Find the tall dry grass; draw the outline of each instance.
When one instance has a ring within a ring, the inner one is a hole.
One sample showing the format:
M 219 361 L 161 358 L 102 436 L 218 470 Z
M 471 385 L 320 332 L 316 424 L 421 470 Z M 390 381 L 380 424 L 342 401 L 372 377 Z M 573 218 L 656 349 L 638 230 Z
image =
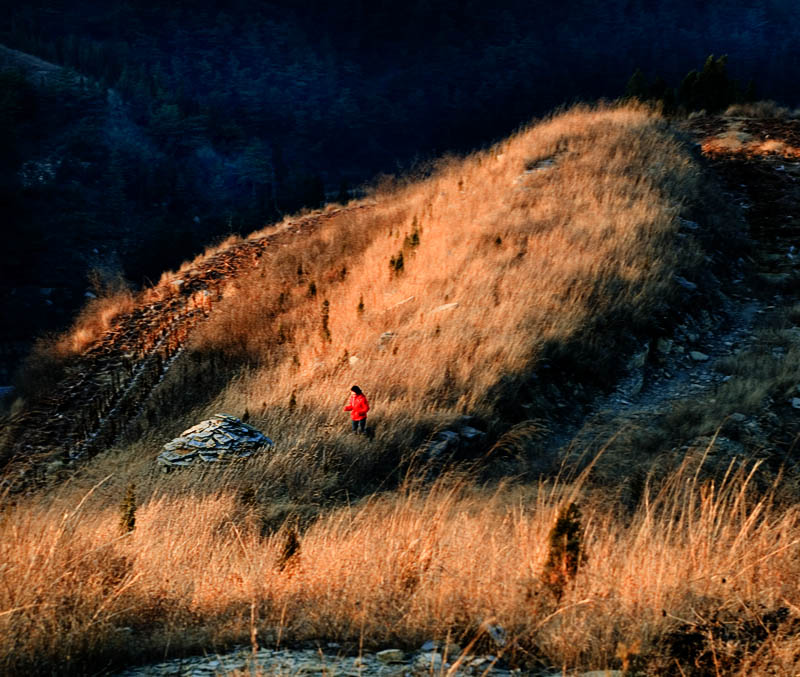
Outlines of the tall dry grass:
M 235 281 L 228 299 L 204 329 L 198 344 L 229 347 L 233 339 L 261 362 L 258 370 L 222 402 L 254 408 L 284 405 L 295 391 L 299 399 L 326 407 L 353 382 L 361 383 L 389 416 L 415 420 L 433 412 L 491 412 L 493 389 L 504 376 L 529 370 L 549 342 L 569 342 L 594 323 L 611 317 L 635 327 L 648 321 L 654 305 L 671 297 L 675 269 L 696 264 L 697 252 L 676 242 L 678 215 L 700 193 L 699 174 L 694 162 L 656 114 L 641 108 L 620 107 L 592 110 L 581 107 L 525 130 L 489 150 L 442 163 L 430 178 L 403 186 L 379 198 L 371 211 L 341 215 L 313 239 L 267 257 L 253 276 Z M 329 301 L 329 341 L 322 327 L 322 303 Z M 554 160 L 552 168 L 528 170 L 547 157 Z M 403 253 L 403 269 L 395 273 L 389 262 Z M 386 331 L 396 336 L 382 345 L 379 337 Z M 314 282 L 316 295 L 308 295 L 309 283 Z
M 642 107 L 577 108 L 531 127 L 487 151 L 443 162 L 429 177 L 378 190 L 370 208 L 335 213 L 315 233 L 266 251 L 252 274 L 230 280 L 219 302 L 158 389 L 135 441 L 96 457 L 61 485 L 5 508 L 0 526 L 0 665 L 6 672 L 73 670 L 187 651 L 211 650 L 249 639 L 250 611 L 256 611 L 262 643 L 322 637 L 367 645 L 407 644 L 450 633 L 468 643 L 491 618 L 514 639 L 503 651 L 515 661 L 577 667 L 610 667 L 620 642 L 657 649 L 657 639 L 705 605 L 740 610 L 782 604 L 796 611 L 798 515 L 750 496 L 747 474 L 734 468 L 721 485 L 701 484 L 688 465 L 645 494 L 652 499 L 633 514 L 576 482 L 480 490 L 467 478 L 426 488 L 402 482 L 402 474 L 429 433 L 467 412 L 489 426 L 527 395 L 517 385 L 560 351 L 590 378 L 614 377 L 616 340 L 649 330 L 675 299 L 674 273 L 690 277 L 702 256 L 695 240 L 678 236 L 678 221 L 708 197 L 699 169 L 683 143 L 657 114 Z M 153 474 L 153 459 L 162 443 L 214 410 L 244 413 L 276 441 L 276 450 L 225 470 L 193 470 L 165 477 Z M 538 583 L 553 519 L 565 501 L 581 502 L 587 559 L 572 588 L 556 600 Z M 372 402 L 370 441 L 346 437 L 343 407 L 351 383 L 360 383 Z M 116 507 L 130 481 L 136 481 L 140 504 L 133 533 L 120 536 Z M 290 522 L 301 530 L 299 555 L 282 562 Z M 779 661 L 771 648 L 756 659 Z
M 785 608 L 790 618 L 800 616 L 800 512 L 780 506 L 749 486 L 759 468 L 734 462 L 721 483 L 699 481 L 700 459 L 690 457 L 661 487 L 651 487 L 635 514 L 620 513 L 612 500 L 583 488 L 582 480 L 478 490 L 466 477 L 444 479 L 428 489 L 412 485 L 331 512 L 300 533 L 299 549 L 287 562 L 282 555 L 287 531 L 262 534 L 257 511 L 233 485 L 211 495 L 167 494 L 155 488 L 141 498 L 134 532 L 121 537 L 113 504 L 119 497 L 114 478 L 100 482 L 76 504 L 75 492 L 24 501 L 4 511 L 1 528 L 0 665 L 6 675 L 58 669 L 68 673 L 188 651 L 216 651 L 233 642 L 248 643 L 253 612 L 261 646 L 320 637 L 366 648 L 393 646 L 415 647 L 428 639 L 450 637 L 526 666 L 548 664 L 569 670 L 618 667 L 620 645 L 649 665 L 675 660 L 691 675 L 696 657 L 663 643 L 670 633 L 724 613 L 755 623 L 768 611 Z M 787 626 L 771 629 L 755 649 L 743 640 L 710 636 L 708 645 L 720 653 L 724 674 L 791 674 L 800 640 Z M 561 598 L 551 595 L 540 579 L 547 553 L 548 533 L 561 506 L 574 500 L 582 507 L 581 538 L 587 558 Z M 509 637 L 505 646 L 493 646 L 485 624 L 500 624 Z
M 178 369 L 165 385 L 169 401 L 191 409 L 193 417 L 217 410 L 251 414 L 270 435 L 286 434 L 289 447 L 305 446 L 329 426 L 342 425 L 341 407 L 353 382 L 364 388 L 373 406 L 371 419 L 382 444 L 410 450 L 432 431 L 467 413 L 488 424 L 507 413 L 509 397 L 516 407 L 532 403 L 518 388 L 547 359 L 559 359 L 581 378 L 607 384 L 619 368 L 626 343 L 634 334 L 651 333 L 676 298 L 675 272 L 691 277 L 702 259 L 696 240 L 678 237 L 679 216 L 694 210 L 706 195 L 700 171 L 684 144 L 658 114 L 640 106 L 579 107 L 523 130 L 499 145 L 464 158 L 443 160 L 427 179 L 401 182 L 377 192 L 369 209 L 344 211 L 331 217 L 315 234 L 265 252 L 253 273 L 232 279 L 208 321 L 197 330 L 191 348 L 195 355 L 219 353 L 246 358 L 248 366 L 220 393 L 187 386 Z M 403 267 L 391 265 L 403 253 Z

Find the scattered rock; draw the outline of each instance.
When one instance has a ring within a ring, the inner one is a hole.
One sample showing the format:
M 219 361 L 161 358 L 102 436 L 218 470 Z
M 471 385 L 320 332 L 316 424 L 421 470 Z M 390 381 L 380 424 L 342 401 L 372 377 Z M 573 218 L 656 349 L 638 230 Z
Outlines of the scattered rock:
M 410 302 L 410 301 L 414 300 L 415 296 L 411 296 L 406 298 L 394 304 L 387 309 L 388 310 L 395 308 Z
M 735 412 L 730 415 L 730 420 L 739 423 L 741 423 L 745 421 L 747 417 L 743 414 L 739 412 Z
M 461 425 L 458 428 L 458 432 L 451 430 L 445 430 L 437 432 L 429 443 L 427 449 L 428 458 L 432 460 L 441 458 L 459 451 L 468 451 L 473 447 L 485 439 L 486 433 L 471 426 L 463 424 L 467 420 L 471 420 L 471 417 L 462 417 Z
M 380 335 L 378 343 L 379 348 L 383 348 L 391 341 L 396 337 L 396 333 L 391 331 L 385 331 Z
M 449 430 L 445 430 L 437 433 L 433 439 L 429 444 L 427 450 L 429 458 L 434 459 L 440 458 L 448 453 L 454 452 L 460 446 L 460 436 L 455 432 Z
M 489 623 L 486 627 L 486 631 L 497 646 L 502 648 L 507 642 L 507 634 L 504 628 L 498 624 L 494 625 Z
M 430 313 L 435 313 L 452 310 L 458 307 L 459 303 L 455 302 L 441 305 L 433 309 Z
M 708 355 L 699 351 L 694 350 L 689 352 L 690 358 L 694 361 L 699 362 L 703 362 L 709 359 Z
M 550 156 L 527 165 L 524 174 L 531 174 L 541 171 L 545 171 L 552 168 L 556 165 L 556 156 Z
M 419 654 L 414 658 L 413 667 L 416 670 L 425 671 L 426 674 L 431 674 L 435 675 L 441 673 L 443 666 L 443 659 L 441 654 L 436 651 L 432 651 L 430 652 L 424 652 Z
M 470 426 L 463 426 L 460 430 L 460 437 L 466 441 L 470 443 L 478 442 L 486 437 L 486 433 L 475 428 Z
M 634 354 L 629 364 L 629 369 L 640 369 L 644 367 L 646 363 L 650 350 L 650 344 L 648 341 L 644 346 L 644 347 Z
M 441 642 L 434 640 L 427 640 L 420 648 L 420 652 L 427 653 L 436 651 L 447 657 L 449 660 L 460 655 L 461 653 L 461 648 L 458 644 L 450 643 L 442 644 Z
M 671 352 L 673 345 L 674 341 L 671 339 L 662 337 L 658 339 L 656 346 L 658 352 L 663 355 L 667 355 Z
M 45 471 L 48 476 L 56 474 L 60 472 L 64 467 L 64 462 L 60 460 L 54 460 L 47 465 Z
M 402 663 L 405 659 L 405 655 L 403 651 L 399 649 L 387 649 L 377 652 L 376 655 L 377 659 L 383 663 Z
M 682 287 L 690 291 L 694 291 L 698 288 L 696 284 L 692 282 L 687 280 L 681 276 L 675 274 L 674 278 L 677 283 Z
M 358 656 L 336 655 L 318 650 L 260 649 L 254 653 L 250 647 L 241 647 L 227 654 L 188 657 L 132 668 L 116 674 L 120 677 L 173 677 L 177 675 L 208 676 L 231 673 L 297 675 L 302 674 L 341 675 L 347 677 L 387 677 L 391 675 L 436 675 L 445 673 L 456 675 L 490 675 L 494 677 L 509 677 L 513 674 L 519 674 L 499 665 L 496 656 L 466 656 L 457 668 L 448 671 L 451 662 L 448 653 L 447 664 L 441 651 L 432 650 L 406 656 L 400 661 L 382 661 L 377 654 L 367 653 Z M 400 651 L 391 649 L 387 652 Z
M 166 468 L 193 465 L 196 461 L 215 462 L 250 456 L 264 447 L 273 446 L 273 441 L 255 428 L 230 415 L 224 414 L 217 414 L 210 419 L 204 421 L 183 432 L 181 436 L 165 444 L 162 453 L 157 456 L 157 462 Z
M 796 409 L 800 410 L 800 397 L 793 397 L 791 401 L 791 406 L 795 409 Z
M 356 356 L 350 356 L 348 360 L 349 364 L 352 366 L 356 365 L 356 364 L 362 360 Z

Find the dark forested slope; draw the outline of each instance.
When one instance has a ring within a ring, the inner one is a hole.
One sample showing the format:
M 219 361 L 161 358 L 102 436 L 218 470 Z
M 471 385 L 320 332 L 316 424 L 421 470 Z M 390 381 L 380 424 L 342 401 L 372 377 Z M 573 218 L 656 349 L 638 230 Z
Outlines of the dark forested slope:
M 23 338 L 37 327 L 59 327 L 79 304 L 91 268 L 120 273 L 137 284 L 198 251 L 208 241 L 232 231 L 247 232 L 285 213 L 338 197 L 381 172 L 397 174 L 436 154 L 478 147 L 566 101 L 619 96 L 636 67 L 657 88 L 671 87 L 677 95 L 686 72 L 701 67 L 708 54 L 729 54 L 729 74 L 758 95 L 796 105 L 800 6 L 787 0 L 714 2 L 612 0 L 601 4 L 585 2 L 455 1 L 396 3 L 387 0 L 295 3 L 253 1 L 172 3 L 37 0 L 14 4 L 5 1 L 0 17 L 0 43 L 68 69 L 48 79 L 6 67 L 0 83 L 4 146 L 1 164 L 3 211 L 13 243 L 3 261 L 2 282 L 7 293 L 25 285 L 66 290 L 59 299 L 35 297 L 45 320 L 34 319 L 36 307 L 27 299 L 3 321 Z M 65 311 L 63 317 L 51 314 L 47 302 Z

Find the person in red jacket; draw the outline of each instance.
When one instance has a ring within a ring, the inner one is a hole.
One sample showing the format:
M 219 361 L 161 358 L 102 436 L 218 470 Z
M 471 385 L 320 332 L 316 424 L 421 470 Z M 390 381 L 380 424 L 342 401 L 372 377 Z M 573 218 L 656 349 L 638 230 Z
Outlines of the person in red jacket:
M 366 397 L 358 386 L 355 385 L 351 387 L 351 392 L 348 403 L 343 410 L 351 412 L 351 417 L 352 429 L 356 434 L 366 432 L 366 425 L 367 413 L 369 410 L 369 405 Z

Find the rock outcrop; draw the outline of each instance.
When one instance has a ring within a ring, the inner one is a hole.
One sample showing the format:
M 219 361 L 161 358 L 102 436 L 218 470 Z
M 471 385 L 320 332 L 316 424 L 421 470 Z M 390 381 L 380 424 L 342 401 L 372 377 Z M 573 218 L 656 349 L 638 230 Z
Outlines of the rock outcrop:
M 263 448 L 273 446 L 273 442 L 260 431 L 237 418 L 226 414 L 218 414 L 186 430 L 178 437 L 164 445 L 163 450 L 157 457 L 157 463 L 165 468 L 190 466 L 198 462 L 211 463 L 249 457 Z
M 468 425 L 472 418 L 466 415 L 458 423 L 458 432 L 451 430 L 443 430 L 438 432 L 428 444 L 426 451 L 429 460 L 442 460 L 457 452 L 470 452 L 486 438 L 486 433 Z

